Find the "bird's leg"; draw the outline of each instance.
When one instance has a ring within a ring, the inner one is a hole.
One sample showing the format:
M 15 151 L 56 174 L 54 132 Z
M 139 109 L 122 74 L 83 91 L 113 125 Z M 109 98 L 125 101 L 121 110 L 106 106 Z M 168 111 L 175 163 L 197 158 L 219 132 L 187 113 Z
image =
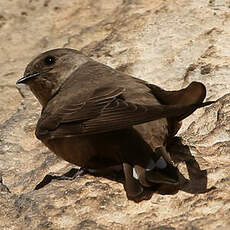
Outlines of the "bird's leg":
M 36 186 L 34 190 L 38 190 L 40 189 L 51 182 L 53 180 L 73 180 L 77 177 L 84 175 L 86 172 L 87 174 L 87 169 L 83 167 L 79 169 L 73 168 L 69 170 L 69 171 L 64 174 L 60 176 L 53 174 L 52 173 L 45 176 L 42 181 L 38 184 Z

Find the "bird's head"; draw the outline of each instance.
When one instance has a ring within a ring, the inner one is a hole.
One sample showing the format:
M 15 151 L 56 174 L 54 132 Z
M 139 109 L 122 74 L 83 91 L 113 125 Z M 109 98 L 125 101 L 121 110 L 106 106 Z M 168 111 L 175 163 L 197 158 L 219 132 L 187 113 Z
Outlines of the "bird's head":
M 41 54 L 32 60 L 27 66 L 24 73 L 24 76 L 17 81 L 17 84 L 27 84 L 30 88 L 33 93 L 37 98 L 43 107 L 58 90 L 62 85 L 65 81 L 71 74 L 74 71 L 80 66 L 88 61 L 89 58 L 82 54 L 77 50 L 64 48 L 59 48 L 61 49 L 56 49 L 45 52 Z

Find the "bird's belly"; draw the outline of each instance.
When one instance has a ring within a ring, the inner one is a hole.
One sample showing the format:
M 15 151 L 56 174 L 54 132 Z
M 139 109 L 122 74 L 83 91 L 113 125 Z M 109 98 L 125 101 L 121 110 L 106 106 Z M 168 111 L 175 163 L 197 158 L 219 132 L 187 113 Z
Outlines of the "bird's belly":
M 69 137 L 47 140 L 49 141 L 43 141 L 45 145 L 58 156 L 69 162 L 77 165 L 81 167 L 87 167 L 93 169 L 108 167 L 116 165 L 121 164 L 121 160 L 120 155 L 123 151 L 122 143 L 126 142 L 126 138 L 128 144 L 133 142 L 133 138 L 137 135 L 121 131 L 117 131 L 108 133 L 94 135 L 77 137 Z M 150 145 L 153 150 L 157 147 L 163 145 L 167 134 L 168 134 L 167 121 L 166 119 L 161 119 L 159 120 L 150 122 L 134 126 L 134 127 L 146 142 Z M 130 146 L 130 152 L 132 149 Z
M 50 150 L 60 157 L 69 162 L 77 165 L 81 167 L 86 167 L 92 169 L 96 169 L 105 168 L 121 164 L 119 156 L 120 150 L 120 138 L 116 137 L 113 133 L 107 133 L 101 134 L 86 136 L 76 137 L 68 137 L 48 140 L 43 142 Z
M 81 167 L 84 166 L 87 161 L 96 155 L 96 153 L 95 149 L 90 143 L 87 137 L 66 137 L 64 138 L 52 139 L 44 142 L 45 145 L 53 152 L 58 156 L 69 162 L 77 165 Z

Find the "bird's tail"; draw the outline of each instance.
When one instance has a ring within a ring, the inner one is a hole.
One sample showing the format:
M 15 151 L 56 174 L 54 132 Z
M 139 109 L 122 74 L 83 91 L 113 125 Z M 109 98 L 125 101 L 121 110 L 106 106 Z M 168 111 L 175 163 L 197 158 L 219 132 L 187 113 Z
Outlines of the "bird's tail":
M 169 118 L 171 118 L 176 117 L 178 121 L 183 119 L 183 118 L 187 116 L 188 113 L 192 113 L 195 110 L 212 104 L 216 102 L 217 101 L 207 101 L 209 102 L 191 104 L 187 105 L 155 105 L 151 107 L 153 108 L 149 110 L 152 112 L 153 118 L 154 119 L 159 119 L 164 117 Z

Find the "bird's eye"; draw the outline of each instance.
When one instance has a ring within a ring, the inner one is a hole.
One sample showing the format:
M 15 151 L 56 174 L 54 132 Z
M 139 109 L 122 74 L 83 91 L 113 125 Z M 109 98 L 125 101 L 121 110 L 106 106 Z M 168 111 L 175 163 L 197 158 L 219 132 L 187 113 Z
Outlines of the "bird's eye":
M 47 65 L 53 65 L 54 64 L 56 60 L 54 56 L 48 56 L 44 59 L 44 63 Z

